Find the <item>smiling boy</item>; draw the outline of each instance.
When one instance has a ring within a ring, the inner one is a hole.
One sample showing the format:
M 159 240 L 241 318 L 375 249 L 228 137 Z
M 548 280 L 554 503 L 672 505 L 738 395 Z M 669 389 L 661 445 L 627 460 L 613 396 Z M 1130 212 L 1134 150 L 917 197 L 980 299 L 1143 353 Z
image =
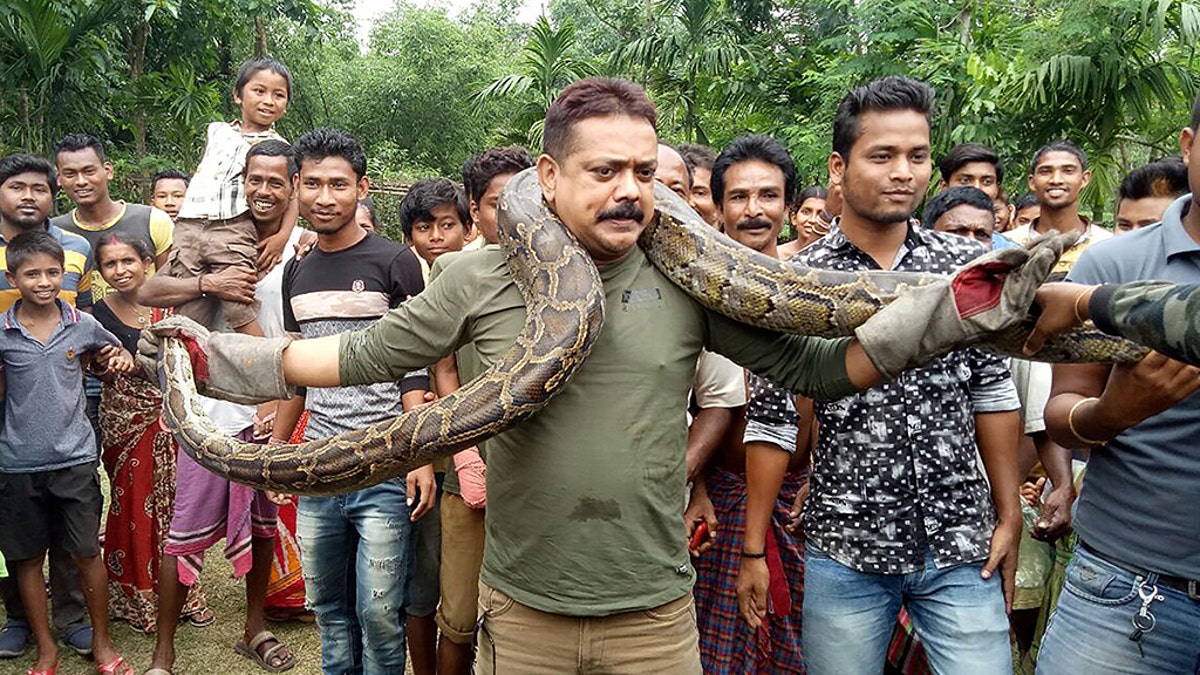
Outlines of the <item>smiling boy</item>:
M 281 63 L 269 57 L 255 57 L 243 63 L 239 70 L 234 92 L 234 101 L 241 106 L 241 120 L 232 123 L 214 122 L 208 126 L 205 153 L 190 183 L 176 223 L 175 246 L 162 273 L 175 278 L 196 279 L 197 288 L 202 288 L 204 276 L 233 266 L 263 275 L 282 260 L 282 252 L 298 220 L 296 206 L 289 206 L 280 231 L 260 246 L 251 213 L 268 207 L 247 201 L 244 171 L 246 154 L 251 146 L 269 139 L 284 140 L 273 127 L 285 112 L 292 93 L 291 72 Z M 178 307 L 177 311 L 204 324 L 212 322 L 216 305 L 229 326 L 240 332 L 262 336 L 255 305 L 210 298 L 202 294 L 201 298 Z

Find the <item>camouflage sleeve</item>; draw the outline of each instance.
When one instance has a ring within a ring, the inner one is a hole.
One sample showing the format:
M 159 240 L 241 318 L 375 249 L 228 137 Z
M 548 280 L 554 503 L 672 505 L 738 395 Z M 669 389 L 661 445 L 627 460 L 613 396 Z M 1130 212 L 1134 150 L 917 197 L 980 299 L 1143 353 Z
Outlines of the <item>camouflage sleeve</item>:
M 1135 341 L 1173 358 L 1200 366 L 1200 284 L 1178 285 L 1165 282 L 1146 281 L 1115 285 L 1103 285 L 1094 292 L 1089 304 L 1089 311 L 1096 326 L 1105 332 Z

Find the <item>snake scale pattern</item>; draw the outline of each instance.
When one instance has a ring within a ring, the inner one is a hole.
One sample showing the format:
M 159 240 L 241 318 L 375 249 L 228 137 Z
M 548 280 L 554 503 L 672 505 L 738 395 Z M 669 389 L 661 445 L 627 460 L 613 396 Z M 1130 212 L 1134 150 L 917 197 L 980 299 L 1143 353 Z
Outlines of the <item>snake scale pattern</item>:
M 158 375 L 164 391 L 164 419 L 186 452 L 204 467 L 237 482 L 258 488 L 303 495 L 322 495 L 355 491 L 407 473 L 433 459 L 476 444 L 522 421 L 540 409 L 561 389 L 587 357 L 603 328 L 604 296 L 599 275 L 587 252 L 547 208 L 532 168 L 512 178 L 500 203 L 500 238 L 512 276 L 528 307 L 526 324 L 509 351 L 486 372 L 456 392 L 386 422 L 333 437 L 292 445 L 269 446 L 240 442 L 222 433 L 203 411 L 192 374 L 189 356 L 180 340 L 163 339 Z M 639 242 L 649 258 L 662 272 L 702 304 L 742 322 L 783 332 L 831 337 L 845 336 L 909 286 L 931 282 L 937 276 L 886 272 L 845 273 L 802 268 L 750 251 L 709 227 L 673 192 L 656 184 L 656 215 Z M 1046 360 L 1070 362 L 1130 361 L 1145 353 L 1145 348 L 1090 330 L 1080 330 L 1049 345 L 1042 355 Z M 1017 356 L 1029 329 L 1021 325 L 981 347 Z

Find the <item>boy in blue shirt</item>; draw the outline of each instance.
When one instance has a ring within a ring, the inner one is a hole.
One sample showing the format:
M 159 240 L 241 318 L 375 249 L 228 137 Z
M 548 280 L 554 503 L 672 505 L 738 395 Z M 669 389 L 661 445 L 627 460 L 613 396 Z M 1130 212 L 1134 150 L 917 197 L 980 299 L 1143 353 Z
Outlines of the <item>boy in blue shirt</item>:
M 107 575 L 99 554 L 98 531 L 103 501 L 96 472 L 97 454 L 93 430 L 86 417 L 82 373 L 86 369 L 99 378 L 133 370 L 133 358 L 119 347 L 120 342 L 89 315 L 58 299 L 64 271 L 64 250 L 51 234 L 37 229 L 15 237 L 7 247 L 7 280 L 22 296 L 0 319 L 0 389 L 3 393 L 6 412 L 0 434 L 0 547 L 14 572 L 38 647 L 37 661 L 30 673 L 54 673 L 58 662 L 58 647 L 50 628 L 42 566 L 51 538 L 61 542 L 80 570 L 93 630 L 92 648 L 100 672 L 125 675 L 134 672 L 110 643 L 107 615 Z

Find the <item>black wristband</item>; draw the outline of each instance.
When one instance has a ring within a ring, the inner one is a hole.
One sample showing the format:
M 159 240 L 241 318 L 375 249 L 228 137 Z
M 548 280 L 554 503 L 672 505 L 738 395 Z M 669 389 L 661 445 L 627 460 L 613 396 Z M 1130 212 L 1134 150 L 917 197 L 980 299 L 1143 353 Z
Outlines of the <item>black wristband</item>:
M 743 550 L 741 553 L 741 557 L 749 559 L 761 559 L 765 558 L 767 554 L 765 552 L 759 553 L 750 553 Z
M 1089 315 L 1095 326 L 1100 330 L 1111 335 L 1120 335 L 1119 327 L 1112 314 L 1112 300 L 1120 286 L 1115 284 L 1103 284 L 1094 290 L 1088 304 Z

